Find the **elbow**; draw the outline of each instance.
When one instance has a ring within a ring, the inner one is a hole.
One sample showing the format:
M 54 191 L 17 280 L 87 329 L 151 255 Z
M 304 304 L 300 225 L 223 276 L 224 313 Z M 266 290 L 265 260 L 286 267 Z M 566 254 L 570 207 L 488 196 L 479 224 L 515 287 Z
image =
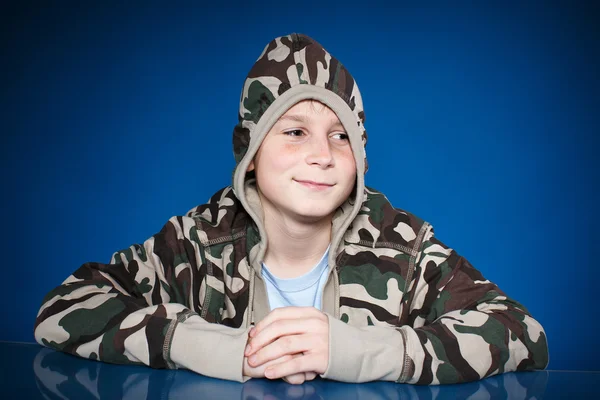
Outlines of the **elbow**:
M 52 329 L 50 325 L 47 320 L 43 320 L 38 316 L 35 323 L 34 332 L 34 337 L 37 343 L 41 345 L 59 350 L 61 350 L 59 343 L 63 341 L 60 337 L 61 335 L 55 330 L 57 329 Z
M 35 320 L 33 332 L 34 338 L 37 343 L 43 346 L 59 350 L 63 350 L 70 337 L 69 333 L 64 329 L 60 321 L 60 315 L 45 303 L 41 307 Z
M 548 366 L 549 360 L 549 352 L 546 334 L 541 324 L 530 316 L 526 316 L 523 322 L 524 331 L 522 335 L 513 341 L 514 345 L 509 347 L 511 358 L 515 360 L 516 364 L 512 370 L 522 371 L 523 370 L 537 370 L 544 369 Z
M 548 366 L 549 360 L 549 351 L 547 343 L 547 339 L 545 333 L 542 331 L 536 341 L 531 341 L 527 343 L 528 357 L 521 362 L 517 370 L 539 370 L 544 369 Z

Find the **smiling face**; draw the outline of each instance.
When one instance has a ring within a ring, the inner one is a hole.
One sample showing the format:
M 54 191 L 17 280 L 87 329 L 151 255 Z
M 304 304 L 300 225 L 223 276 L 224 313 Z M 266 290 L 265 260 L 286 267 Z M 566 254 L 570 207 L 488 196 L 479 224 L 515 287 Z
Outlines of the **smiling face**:
M 259 191 L 264 211 L 302 222 L 320 221 L 324 218 L 331 218 L 336 209 L 348 198 L 354 186 L 356 177 L 356 165 L 349 141 L 343 126 L 334 112 L 318 101 L 305 100 L 298 103 L 289 109 L 274 125 L 265 137 L 249 169 L 255 171 Z

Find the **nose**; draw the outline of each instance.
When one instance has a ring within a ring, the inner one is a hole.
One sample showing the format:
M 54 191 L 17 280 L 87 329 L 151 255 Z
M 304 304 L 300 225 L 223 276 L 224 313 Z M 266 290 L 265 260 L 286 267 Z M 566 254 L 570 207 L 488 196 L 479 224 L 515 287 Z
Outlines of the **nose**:
M 334 159 L 331 147 L 331 144 L 327 135 L 323 137 L 318 137 L 317 138 L 315 134 L 309 141 L 308 145 L 308 149 L 306 157 L 306 162 L 310 165 L 316 165 L 322 168 L 327 168 L 333 166 L 334 162 Z

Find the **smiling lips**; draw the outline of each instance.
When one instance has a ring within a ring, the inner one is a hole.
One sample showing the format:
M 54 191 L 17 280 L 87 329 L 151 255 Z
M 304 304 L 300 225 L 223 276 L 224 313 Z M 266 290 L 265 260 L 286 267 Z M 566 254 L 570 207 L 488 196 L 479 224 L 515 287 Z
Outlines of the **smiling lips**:
M 314 190 L 325 190 L 334 186 L 334 184 L 323 183 L 307 180 L 295 180 L 295 182 L 296 182 L 307 188 Z

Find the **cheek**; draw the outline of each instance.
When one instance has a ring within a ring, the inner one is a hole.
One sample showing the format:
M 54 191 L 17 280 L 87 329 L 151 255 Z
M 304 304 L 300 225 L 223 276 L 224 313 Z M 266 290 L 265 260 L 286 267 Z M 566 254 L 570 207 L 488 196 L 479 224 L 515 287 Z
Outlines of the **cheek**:
M 284 157 L 283 154 L 280 154 L 274 157 L 273 157 L 269 160 L 270 166 L 270 171 L 275 172 L 275 171 L 280 172 L 284 172 L 290 169 L 291 165 L 289 158 Z M 267 173 L 269 172 L 268 170 Z
M 294 156 L 297 152 L 297 147 L 289 146 L 272 147 L 266 146 L 262 152 L 259 165 L 257 167 L 260 171 L 260 173 L 268 177 L 275 172 L 284 172 L 290 169 L 293 164 Z
M 287 144 L 277 148 L 271 149 L 271 156 L 269 159 L 269 163 L 272 170 L 280 171 L 286 171 L 293 167 L 297 163 L 297 159 L 299 154 L 298 147 L 293 145 Z
M 353 182 L 356 177 L 356 163 L 352 152 L 344 152 L 339 159 L 340 165 L 344 176 L 349 178 L 348 180 Z

